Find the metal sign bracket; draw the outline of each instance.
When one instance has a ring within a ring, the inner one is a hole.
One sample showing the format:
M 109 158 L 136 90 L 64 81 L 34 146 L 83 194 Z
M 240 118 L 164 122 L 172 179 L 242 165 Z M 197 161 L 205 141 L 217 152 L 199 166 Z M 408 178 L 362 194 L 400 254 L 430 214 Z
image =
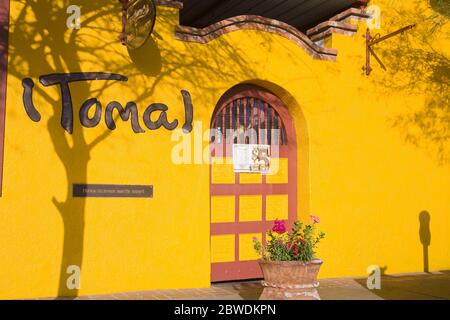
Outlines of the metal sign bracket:
M 415 27 L 415 24 L 411 24 L 398 30 L 383 36 L 379 34 L 372 36 L 369 28 L 368 27 L 366 33 L 364 37 L 366 40 L 366 62 L 365 66 L 363 66 L 362 70 L 366 73 L 367 77 L 373 70 L 371 66 L 371 56 L 373 56 L 378 63 L 379 63 L 383 70 L 387 70 L 385 66 L 381 60 L 375 52 L 373 46 L 384 41 L 402 33 Z

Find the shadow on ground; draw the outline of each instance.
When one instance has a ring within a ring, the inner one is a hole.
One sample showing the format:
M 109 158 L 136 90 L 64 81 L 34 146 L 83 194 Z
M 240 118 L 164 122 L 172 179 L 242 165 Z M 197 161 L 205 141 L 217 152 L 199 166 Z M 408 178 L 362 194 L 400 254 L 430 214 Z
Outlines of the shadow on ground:
M 438 273 L 429 274 L 425 273 L 412 275 L 392 276 L 384 275 L 381 279 L 381 290 L 370 290 L 370 292 L 385 300 L 450 300 L 450 271 L 441 271 Z M 354 279 L 362 287 L 366 288 L 366 279 Z

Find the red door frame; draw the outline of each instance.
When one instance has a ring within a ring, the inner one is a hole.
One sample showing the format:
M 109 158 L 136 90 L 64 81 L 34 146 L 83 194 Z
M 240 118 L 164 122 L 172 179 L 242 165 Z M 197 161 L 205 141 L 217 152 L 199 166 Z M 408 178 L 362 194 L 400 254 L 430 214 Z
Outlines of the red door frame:
M 239 184 L 239 173 L 235 173 L 235 184 L 212 184 L 212 165 L 210 165 L 210 213 L 211 211 L 211 197 L 219 195 L 235 195 L 235 222 L 227 223 L 211 223 L 210 236 L 224 234 L 235 234 L 235 262 L 211 263 L 211 282 L 261 278 L 262 274 L 258 265 L 257 261 L 239 261 L 239 233 L 257 233 L 262 232 L 263 242 L 265 241 L 265 231 L 272 227 L 274 221 L 266 221 L 266 195 L 277 194 L 288 194 L 288 209 L 289 213 L 287 226 L 291 227 L 294 221 L 298 218 L 297 213 L 297 144 L 294 123 L 287 108 L 281 99 L 267 89 L 254 85 L 243 84 L 234 87 L 225 93 L 217 104 L 211 120 L 210 127 L 212 128 L 217 114 L 230 103 L 237 99 L 250 97 L 261 100 L 269 104 L 279 115 L 285 128 L 287 139 L 287 145 L 280 145 L 279 156 L 288 158 L 288 184 L 266 184 L 266 176 L 262 175 L 262 184 Z M 239 222 L 239 195 L 262 195 L 262 222 Z M 228 154 L 232 148 L 228 148 L 223 155 L 232 156 Z

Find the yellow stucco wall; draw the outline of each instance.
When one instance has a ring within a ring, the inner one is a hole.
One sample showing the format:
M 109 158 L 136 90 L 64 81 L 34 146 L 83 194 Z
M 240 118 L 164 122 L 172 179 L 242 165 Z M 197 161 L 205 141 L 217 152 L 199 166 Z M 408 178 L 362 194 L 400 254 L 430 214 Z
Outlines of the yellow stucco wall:
M 167 288 L 208 287 L 210 283 L 210 253 L 209 168 L 208 164 L 174 165 L 171 161 L 172 147 L 171 132 L 163 129 L 134 134 L 128 122 L 117 121 L 117 130 L 108 131 L 103 119 L 96 128 L 82 128 L 78 120 L 78 106 L 89 97 L 97 97 L 105 107 L 109 101 L 136 101 L 141 115 L 149 103 L 162 102 L 169 106 L 169 120 L 177 118 L 181 125 L 185 117 L 180 89 L 189 90 L 194 104 L 194 119 L 207 128 L 216 103 L 224 92 L 238 83 L 251 82 L 270 88 L 287 103 L 297 130 L 299 169 L 299 215 L 303 220 L 311 213 L 321 216 L 321 227 L 328 234 L 318 253 L 325 261 L 320 277 L 364 276 L 368 266 L 375 264 L 385 267 L 387 273 L 423 271 L 422 250 L 419 235 L 419 213 L 426 209 L 431 217 L 430 270 L 450 269 L 450 165 L 448 155 L 448 122 L 428 120 L 430 104 L 438 117 L 448 113 L 448 63 L 449 29 L 448 18 L 428 6 L 426 0 L 397 1 L 383 0 L 373 1 L 382 8 L 382 35 L 413 22 L 420 23 L 413 33 L 379 44 L 379 51 L 390 69 L 384 73 L 374 61 L 374 71 L 369 78 L 360 71 L 365 59 L 364 38 L 365 24 L 361 22 L 358 34 L 352 37 L 336 34 L 327 42 L 340 51 L 337 62 L 313 60 L 302 48 L 280 36 L 257 31 L 236 31 L 203 45 L 174 40 L 174 28 L 178 22 L 178 9 L 158 6 L 158 16 L 151 42 L 137 52 L 130 52 L 116 40 L 121 28 L 118 1 L 81 1 L 82 27 L 78 32 L 66 29 L 65 1 L 24 1 L 12 0 L 11 7 L 3 195 L 0 199 L 0 298 L 44 297 L 73 293 L 64 289 L 58 289 L 63 248 L 63 222 L 71 231 L 63 265 L 82 260 L 81 288 L 77 294 L 87 294 Z M 39 85 L 38 77 L 44 73 L 101 71 L 119 73 L 128 76 L 128 82 L 85 82 L 70 84 L 74 108 L 74 134 L 69 136 L 59 125 L 61 106 L 59 88 Z M 154 199 L 121 199 L 71 198 L 72 183 L 154 184 Z M 31 122 L 23 108 L 21 79 L 29 77 L 35 81 L 34 102 L 43 117 L 39 123 Z M 397 56 L 407 41 L 410 51 L 432 60 L 434 49 L 442 60 L 428 68 L 415 68 Z M 431 14 L 444 21 L 434 35 L 426 36 L 429 21 L 420 19 Z M 433 139 L 435 131 L 443 134 L 444 140 Z M 420 118 L 422 114 L 428 129 L 422 126 Z M 426 41 L 431 41 L 433 50 L 429 51 Z M 429 126 L 437 126 L 431 135 Z

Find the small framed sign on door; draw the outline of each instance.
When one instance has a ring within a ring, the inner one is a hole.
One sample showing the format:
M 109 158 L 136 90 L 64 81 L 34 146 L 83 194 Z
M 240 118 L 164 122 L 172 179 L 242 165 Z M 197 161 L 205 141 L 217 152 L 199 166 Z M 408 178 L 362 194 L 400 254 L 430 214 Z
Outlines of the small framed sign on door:
M 241 173 L 256 173 L 265 174 L 269 172 L 270 166 L 270 145 L 248 144 L 233 144 L 233 164 L 234 172 Z

